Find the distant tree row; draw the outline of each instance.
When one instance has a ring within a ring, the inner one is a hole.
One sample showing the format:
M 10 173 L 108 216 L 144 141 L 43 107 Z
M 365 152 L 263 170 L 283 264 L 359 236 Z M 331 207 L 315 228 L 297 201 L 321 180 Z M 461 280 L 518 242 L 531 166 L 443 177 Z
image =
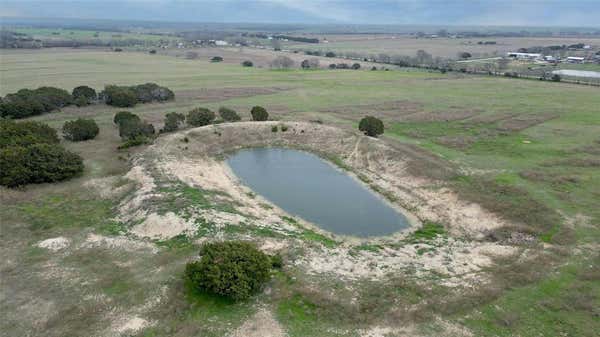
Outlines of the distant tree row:
M 80 86 L 73 89 L 72 93 L 60 88 L 50 87 L 41 87 L 33 90 L 29 89 L 22 89 L 14 93 L 8 94 L 4 97 L 0 99 L 0 117 L 17 119 L 29 117 L 46 113 L 71 105 L 83 106 L 102 101 L 109 105 L 124 107 L 130 107 L 140 103 L 146 103 L 156 101 L 160 102 L 174 99 L 174 93 L 169 89 L 153 83 L 148 83 L 134 86 L 125 86 L 107 85 L 103 91 L 98 95 L 93 88 L 86 86 Z

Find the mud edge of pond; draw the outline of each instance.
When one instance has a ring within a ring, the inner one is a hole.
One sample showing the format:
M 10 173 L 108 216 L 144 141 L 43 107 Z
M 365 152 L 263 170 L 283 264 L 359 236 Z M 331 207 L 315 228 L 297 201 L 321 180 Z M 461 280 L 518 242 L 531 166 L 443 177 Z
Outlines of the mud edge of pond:
M 273 210 L 269 215 L 254 209 L 252 215 L 261 218 L 289 215 L 268 201 L 257 196 L 249 198 L 250 189 L 242 185 L 224 161 L 227 155 L 244 148 L 261 147 L 284 147 L 302 150 L 314 153 L 337 165 L 388 202 L 392 206 L 407 217 L 412 226 L 396 233 L 382 237 L 359 238 L 352 236 L 335 235 L 303 220 L 301 224 L 332 237 L 354 241 L 359 240 L 397 239 L 411 232 L 422 222 L 431 221 L 443 224 L 450 233 L 479 239 L 488 230 L 506 225 L 504 221 L 475 204 L 460 200 L 456 194 L 444 186 L 443 182 L 410 175 L 406 169 L 409 155 L 387 145 L 384 141 L 353 132 L 317 123 L 268 121 L 228 123 L 206 126 L 171 134 L 160 138 L 142 154 L 142 158 L 150 159 L 156 162 L 163 173 L 196 187 L 227 192 L 248 209 L 255 208 L 258 202 L 273 206 Z

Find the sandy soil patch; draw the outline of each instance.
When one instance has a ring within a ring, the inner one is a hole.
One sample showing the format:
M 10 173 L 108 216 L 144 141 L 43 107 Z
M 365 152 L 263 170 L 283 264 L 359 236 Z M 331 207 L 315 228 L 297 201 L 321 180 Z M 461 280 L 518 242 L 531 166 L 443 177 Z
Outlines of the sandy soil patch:
M 168 212 L 167 214 L 161 215 L 155 213 L 149 214 L 141 224 L 134 226 L 131 230 L 132 233 L 140 237 L 165 240 L 181 234 L 192 234 L 195 229 L 193 221 L 186 221 L 172 212 Z
M 108 237 L 91 233 L 93 234 L 88 235 L 85 241 L 81 244 L 80 248 L 86 248 L 101 247 L 113 249 L 121 249 L 127 251 L 144 250 L 148 250 L 153 253 L 157 253 L 158 249 L 154 245 L 150 243 L 132 239 L 124 236 L 112 237 Z
M 57 238 L 52 238 L 41 241 L 36 244 L 38 247 L 47 249 L 55 252 L 66 248 L 70 245 L 71 241 L 70 239 L 63 237 L 55 237 Z
M 282 337 L 287 336 L 280 324 L 269 310 L 262 308 L 257 311 L 257 313 L 247 320 L 237 329 L 229 337 Z
M 114 331 L 115 331 L 120 334 L 126 333 L 134 333 L 144 328 L 149 325 L 148 321 L 142 318 L 138 317 L 133 317 L 123 322 L 119 322 L 119 324 L 114 327 Z

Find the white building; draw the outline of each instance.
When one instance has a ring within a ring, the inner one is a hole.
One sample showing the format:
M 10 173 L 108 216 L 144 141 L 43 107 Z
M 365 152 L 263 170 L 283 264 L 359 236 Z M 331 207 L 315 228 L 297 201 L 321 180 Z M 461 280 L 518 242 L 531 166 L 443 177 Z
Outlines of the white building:
M 528 53 L 512 52 L 508 52 L 507 55 L 509 57 L 517 59 L 526 60 L 534 60 L 541 59 L 542 55 L 538 53 Z
M 216 40 L 215 43 L 216 46 L 227 46 L 228 44 L 228 42 L 221 40 Z
M 584 63 L 585 59 L 584 57 L 567 57 L 566 61 L 569 63 Z

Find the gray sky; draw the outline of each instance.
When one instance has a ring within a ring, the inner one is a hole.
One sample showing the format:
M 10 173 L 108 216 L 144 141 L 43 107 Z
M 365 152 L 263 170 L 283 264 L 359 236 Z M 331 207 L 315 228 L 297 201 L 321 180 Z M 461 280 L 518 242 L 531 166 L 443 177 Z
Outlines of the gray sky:
M 282 23 L 323 23 L 392 24 L 471 25 L 555 26 L 577 26 L 600 27 L 600 0 L 398 0 L 349 0 L 345 1 L 335 0 L 209 0 L 55 0 L 0 0 L 0 17 L 72 18 L 202 22 L 259 22 Z

